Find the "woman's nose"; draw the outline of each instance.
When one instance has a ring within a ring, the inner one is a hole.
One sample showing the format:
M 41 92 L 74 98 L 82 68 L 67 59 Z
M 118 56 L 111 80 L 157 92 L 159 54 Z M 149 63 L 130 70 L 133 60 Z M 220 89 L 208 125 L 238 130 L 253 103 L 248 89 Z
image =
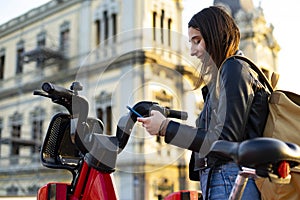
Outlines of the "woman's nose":
M 190 54 L 191 56 L 195 56 L 196 54 L 196 50 L 192 45 L 190 49 Z

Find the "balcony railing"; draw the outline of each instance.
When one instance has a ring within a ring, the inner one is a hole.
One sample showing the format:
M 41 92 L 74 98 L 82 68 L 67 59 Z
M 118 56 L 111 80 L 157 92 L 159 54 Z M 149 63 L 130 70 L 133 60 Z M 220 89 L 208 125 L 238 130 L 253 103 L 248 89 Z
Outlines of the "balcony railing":
M 62 51 L 51 48 L 41 46 L 34 49 L 26 52 L 21 55 L 24 57 L 24 62 L 27 63 L 34 61 L 43 62 L 45 62 L 50 59 L 61 60 L 65 59 L 65 58 Z
M 29 156 L 15 156 L 1 157 L 0 160 L 0 174 L 3 173 L 10 173 L 35 170 L 42 168 L 42 166 L 40 162 L 40 154 L 38 153 L 36 153 Z

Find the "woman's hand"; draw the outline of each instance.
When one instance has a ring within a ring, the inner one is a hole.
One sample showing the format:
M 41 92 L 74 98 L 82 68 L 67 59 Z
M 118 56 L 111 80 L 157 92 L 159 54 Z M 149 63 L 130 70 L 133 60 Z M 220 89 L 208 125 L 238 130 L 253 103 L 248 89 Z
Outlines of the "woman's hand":
M 154 110 L 152 110 L 149 117 L 143 118 L 137 118 L 137 121 L 143 123 L 143 127 L 151 134 L 149 135 L 159 135 L 160 129 L 163 122 L 164 121 L 166 120 L 166 117 L 158 111 Z

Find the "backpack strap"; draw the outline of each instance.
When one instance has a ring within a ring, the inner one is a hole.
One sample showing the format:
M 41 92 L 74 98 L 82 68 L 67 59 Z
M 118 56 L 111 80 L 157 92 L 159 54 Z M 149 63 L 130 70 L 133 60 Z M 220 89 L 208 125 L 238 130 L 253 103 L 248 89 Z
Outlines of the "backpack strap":
M 275 72 L 273 72 L 271 76 L 271 84 L 273 87 L 274 88 L 275 88 L 279 79 L 279 74 Z
M 234 55 L 230 57 L 242 60 L 249 64 L 250 68 L 258 74 L 258 78 L 261 83 L 268 89 L 270 93 L 273 93 L 275 87 L 279 78 L 279 75 L 275 73 L 273 73 L 271 79 L 271 84 L 270 82 L 263 72 L 261 70 L 255 63 L 248 58 L 243 56 L 238 55 Z M 245 131 L 246 125 L 249 115 L 250 110 L 250 106 L 246 106 L 248 107 L 245 114 L 247 120 L 245 121 L 244 122 L 242 127 L 243 132 Z M 255 96 L 252 96 L 249 102 L 249 105 L 251 105 L 253 101 L 254 97 Z M 246 135 L 244 133 L 243 140 L 247 139 L 246 138 Z
M 279 75 L 272 74 L 273 79 L 272 81 L 272 85 L 270 82 L 263 72 L 262 72 L 260 68 L 256 66 L 256 64 L 248 58 L 243 56 L 237 55 L 230 56 L 244 61 L 250 65 L 251 69 L 255 71 L 258 75 L 261 82 L 262 83 L 266 86 L 271 93 L 273 92 L 273 86 L 276 85 L 279 77 Z

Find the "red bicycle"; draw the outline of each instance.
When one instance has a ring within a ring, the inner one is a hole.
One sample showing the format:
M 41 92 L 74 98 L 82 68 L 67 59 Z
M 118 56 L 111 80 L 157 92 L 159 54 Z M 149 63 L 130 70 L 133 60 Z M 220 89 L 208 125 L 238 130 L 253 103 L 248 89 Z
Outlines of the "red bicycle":
M 34 95 L 37 95 L 49 98 L 55 103 L 63 106 L 67 109 L 69 113 L 59 113 L 53 116 L 50 122 L 41 150 L 41 161 L 44 166 L 49 168 L 69 170 L 72 174 L 73 178 L 71 183 L 48 183 L 38 190 L 37 200 L 88 200 L 92 199 L 107 200 L 114 200 L 118 199 L 111 176 L 115 169 L 117 156 L 125 147 L 127 143 L 134 125 L 137 120 L 138 114 L 145 116 L 149 116 L 150 111 L 154 109 L 159 111 L 167 117 L 182 119 L 187 119 L 187 112 L 173 110 L 163 107 L 154 102 L 146 101 L 139 102 L 133 106 L 133 110 L 121 117 L 118 122 L 116 136 L 110 136 L 102 134 L 104 125 L 99 119 L 88 117 L 89 103 L 84 97 L 78 95 L 78 91 L 82 90 L 82 86 L 76 82 L 68 89 L 47 82 L 42 84 L 42 90 L 34 91 Z M 214 156 L 226 157 L 230 158 L 243 167 L 236 180 L 236 183 L 231 194 L 230 199 L 241 199 L 248 177 L 267 177 L 275 181 L 282 183 L 286 183 L 290 181 L 289 169 L 300 164 L 300 148 L 296 145 L 269 138 L 258 138 L 238 143 L 223 141 L 216 141 L 212 147 L 210 153 Z M 186 190 L 173 193 L 164 198 L 167 200 L 175 200 L 202 199 L 201 194 L 196 191 L 190 191 Z

